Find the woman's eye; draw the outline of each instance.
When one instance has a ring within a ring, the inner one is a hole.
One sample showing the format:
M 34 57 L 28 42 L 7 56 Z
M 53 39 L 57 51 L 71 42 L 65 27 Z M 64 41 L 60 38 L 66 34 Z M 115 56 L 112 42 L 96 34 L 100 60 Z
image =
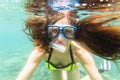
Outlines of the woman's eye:
M 67 33 L 71 33 L 72 31 L 72 29 L 68 28 L 64 30 L 66 34 Z
M 54 33 L 57 33 L 58 31 L 58 29 L 52 29 L 53 34 Z
M 65 33 L 71 33 L 71 30 L 65 30 Z
M 56 27 L 52 28 L 51 33 L 52 36 L 56 36 L 58 33 L 58 28 L 54 28 Z

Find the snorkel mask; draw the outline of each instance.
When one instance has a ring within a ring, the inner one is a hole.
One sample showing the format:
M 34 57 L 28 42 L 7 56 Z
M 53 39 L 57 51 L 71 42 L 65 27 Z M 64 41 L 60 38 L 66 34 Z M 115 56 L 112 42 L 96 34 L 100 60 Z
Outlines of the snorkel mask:
M 48 38 L 53 39 L 60 37 L 59 39 L 63 39 L 63 37 L 67 39 L 71 40 L 75 39 L 75 34 L 76 30 L 77 30 L 75 26 L 69 25 L 48 25 L 47 32 L 48 30 Z M 65 46 L 60 44 L 56 44 L 52 42 L 48 45 L 51 47 L 63 53 L 65 52 L 66 48 Z
M 76 30 L 77 30 L 75 26 L 69 25 L 48 25 L 48 31 L 47 29 L 48 33 L 48 37 L 51 39 L 55 39 L 53 38 L 59 37 L 57 36 L 61 34 L 66 38 L 71 40 L 75 39 L 75 34 Z

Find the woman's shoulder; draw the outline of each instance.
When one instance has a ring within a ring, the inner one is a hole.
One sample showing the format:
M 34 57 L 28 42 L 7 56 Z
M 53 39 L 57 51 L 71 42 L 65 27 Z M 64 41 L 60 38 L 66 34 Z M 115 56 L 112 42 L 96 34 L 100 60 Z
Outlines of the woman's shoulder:
M 44 50 L 37 46 L 38 47 L 34 47 L 31 54 L 32 55 L 37 59 L 44 60 L 45 56 L 47 55 Z

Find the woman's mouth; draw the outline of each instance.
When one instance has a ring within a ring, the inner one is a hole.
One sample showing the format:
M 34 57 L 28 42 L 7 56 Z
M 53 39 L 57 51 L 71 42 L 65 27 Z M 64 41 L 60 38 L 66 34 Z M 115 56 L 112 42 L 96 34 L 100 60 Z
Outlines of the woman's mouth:
M 59 51 L 63 53 L 66 51 L 66 48 L 63 43 L 51 43 L 50 47 L 52 47 L 54 49 Z
M 56 42 L 55 44 L 61 45 L 65 46 L 64 45 L 63 41 L 58 41 L 60 42 Z

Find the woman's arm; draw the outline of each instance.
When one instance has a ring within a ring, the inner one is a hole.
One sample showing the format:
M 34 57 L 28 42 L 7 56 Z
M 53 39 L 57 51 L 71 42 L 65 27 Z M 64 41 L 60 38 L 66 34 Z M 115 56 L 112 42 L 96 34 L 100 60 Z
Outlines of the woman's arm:
M 80 59 L 82 62 L 82 64 L 88 73 L 91 79 L 92 80 L 102 80 L 102 78 L 96 67 L 95 63 L 94 63 L 93 59 L 89 53 L 86 53 L 84 52 L 81 57 L 81 55 L 78 56 L 82 59 Z M 80 51 L 79 52 L 80 54 Z M 83 55 L 84 55 L 84 56 L 83 57 Z
M 91 79 L 92 80 L 103 80 L 99 72 L 98 71 L 93 59 L 91 55 L 89 54 L 91 53 L 89 53 L 79 45 L 75 42 L 72 42 L 72 43 L 75 48 L 77 52 L 77 56 L 82 64 L 84 68 L 85 68 L 89 75 Z
M 39 63 L 43 55 L 43 51 L 41 52 L 39 52 L 37 48 L 35 48 L 30 55 L 27 61 L 27 62 L 22 70 L 19 74 L 16 80 L 29 80 L 30 77 Z

